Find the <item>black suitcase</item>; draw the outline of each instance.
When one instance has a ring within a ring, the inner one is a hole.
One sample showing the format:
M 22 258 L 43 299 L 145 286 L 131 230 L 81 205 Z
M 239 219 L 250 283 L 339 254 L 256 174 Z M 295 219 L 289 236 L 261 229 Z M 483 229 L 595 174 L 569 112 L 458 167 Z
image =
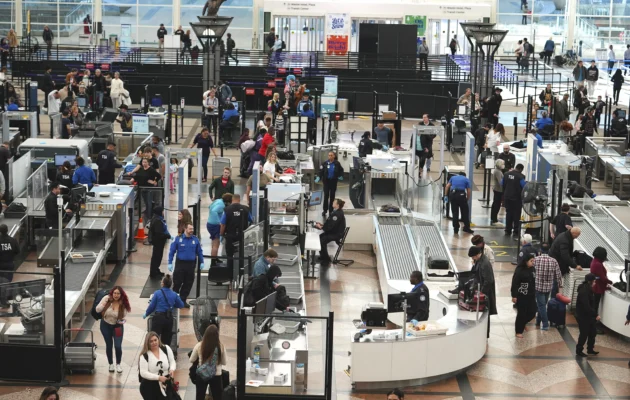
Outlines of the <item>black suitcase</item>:
M 429 269 L 433 269 L 448 270 L 450 266 L 449 261 L 444 259 L 434 259 L 431 257 L 429 257 Z
M 592 257 L 583 251 L 579 250 L 575 250 L 573 253 L 573 257 L 576 263 L 584 269 L 590 269 L 590 266 L 593 259 L 593 257 Z
M 566 305 L 558 300 L 554 298 L 549 300 L 547 307 L 547 314 L 550 325 L 555 325 L 558 327 L 562 327 L 566 325 Z
M 223 400 L 236 400 L 236 391 L 237 383 L 236 381 L 232 381 L 228 386 L 224 387 L 223 394 Z

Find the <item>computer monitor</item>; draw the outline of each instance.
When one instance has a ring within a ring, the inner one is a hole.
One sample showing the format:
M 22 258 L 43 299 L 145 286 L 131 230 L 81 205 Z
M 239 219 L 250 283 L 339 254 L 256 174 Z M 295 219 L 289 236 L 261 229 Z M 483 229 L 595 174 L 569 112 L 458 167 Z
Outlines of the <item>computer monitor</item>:
M 231 103 L 234 105 L 234 109 L 237 111 L 239 111 L 239 105 L 238 101 L 233 101 Z
M 298 105 L 298 109 L 300 113 L 304 112 L 303 108 L 304 106 L 305 105 L 309 103 L 306 101 L 300 101 Z
M 469 108 L 465 105 L 458 105 L 458 116 L 463 116 L 467 115 L 467 108 Z
M 311 195 L 309 203 L 309 207 L 312 206 L 318 206 L 322 204 L 323 192 L 324 191 L 315 191 L 311 192 Z
M 545 110 L 540 109 L 538 110 L 537 110 L 536 114 L 536 118 L 539 119 L 543 118 L 543 112 L 545 112 Z
M 0 284 L 0 305 L 6 306 L 9 301 L 15 300 L 15 296 L 19 294 L 24 299 L 42 295 L 45 293 L 46 283 L 46 279 L 37 279 L 35 280 Z
M 626 118 L 626 111 L 621 109 L 616 109 L 615 111 L 617 114 L 616 118 Z
M 394 294 L 389 294 L 387 299 L 388 303 L 387 310 L 390 313 L 399 312 L 403 312 L 403 306 L 404 300 L 407 300 L 407 308 L 409 308 L 413 303 L 418 301 L 418 297 L 412 293 L 406 293 L 402 293 Z
M 157 95 L 151 98 L 151 106 L 154 107 L 162 107 L 163 104 L 162 99 L 160 95 Z
M 82 108 L 86 108 L 87 106 L 87 98 L 83 97 L 77 97 L 77 101 L 78 107 Z
M 101 121 L 104 122 L 111 122 L 111 123 L 115 122 L 116 118 L 118 117 L 119 111 L 113 108 L 105 108 L 102 113 L 101 117 Z
M 69 161 L 72 166 L 76 166 L 76 155 L 55 155 L 54 157 L 55 167 L 59 167 L 63 165 L 65 161 Z
M 275 291 L 267 296 L 256 302 L 254 313 L 261 315 L 268 314 L 266 315 L 272 314 L 275 309 L 276 297 L 277 293 Z

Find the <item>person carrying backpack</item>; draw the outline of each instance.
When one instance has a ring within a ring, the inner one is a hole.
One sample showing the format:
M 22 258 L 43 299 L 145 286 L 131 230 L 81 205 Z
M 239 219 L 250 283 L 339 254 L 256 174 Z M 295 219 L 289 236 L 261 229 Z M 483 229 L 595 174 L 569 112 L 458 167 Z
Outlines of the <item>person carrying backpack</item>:
M 460 47 L 457 40 L 457 35 L 454 35 L 450 42 L 449 46 L 452 55 L 455 55 L 457 51 L 458 49 L 459 51 Z
M 140 391 L 141 395 L 144 400 L 158 400 L 167 399 L 167 393 L 172 394 L 172 380 L 173 374 L 176 369 L 176 361 L 173 353 L 170 347 L 161 343 L 158 335 L 154 332 L 149 332 L 146 336 L 145 342 L 139 359 L 139 363 L 138 367 L 139 371 Z
M 227 364 L 227 355 L 224 346 L 220 341 L 218 327 L 214 324 L 207 327 L 201 342 L 197 343 L 193 349 L 190 358 L 190 362 L 196 365 L 196 378 L 195 382 L 196 388 L 196 400 L 204 400 L 209 385 L 211 394 L 213 400 L 222 400 L 223 391 L 222 372 L 223 367 Z

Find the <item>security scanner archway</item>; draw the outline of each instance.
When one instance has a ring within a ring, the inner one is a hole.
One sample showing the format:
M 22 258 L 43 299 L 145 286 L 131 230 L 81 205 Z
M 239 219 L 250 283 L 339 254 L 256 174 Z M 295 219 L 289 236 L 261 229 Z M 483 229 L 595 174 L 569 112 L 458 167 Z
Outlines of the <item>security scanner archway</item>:
M 39 134 L 39 121 L 37 111 L 6 111 L 1 113 L 2 115 L 2 138 L 3 142 L 12 142 L 18 134 L 25 139 L 30 138 L 37 138 Z
M 175 204 L 171 204 L 170 190 L 164 190 L 164 208 L 168 210 L 175 206 L 178 210 L 189 208 L 189 170 L 197 165 L 196 184 L 192 185 L 193 193 L 197 195 L 198 202 L 202 192 L 201 186 L 203 173 L 201 165 L 202 159 L 201 151 L 197 149 L 177 149 L 167 148 L 165 156 L 167 165 L 164 176 L 165 189 L 171 189 L 169 187 L 171 180 L 179 182 L 174 187 L 177 199 Z M 170 163 L 171 158 L 175 158 L 179 161 L 177 173 L 173 174 L 168 167 Z

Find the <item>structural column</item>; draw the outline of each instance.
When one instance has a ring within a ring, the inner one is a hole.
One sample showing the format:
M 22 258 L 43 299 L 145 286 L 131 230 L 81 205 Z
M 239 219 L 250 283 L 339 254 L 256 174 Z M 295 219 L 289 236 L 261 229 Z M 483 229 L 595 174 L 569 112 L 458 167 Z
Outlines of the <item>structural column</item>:
M 265 21 L 260 21 L 260 16 L 261 10 L 264 10 L 264 0 L 253 0 L 252 17 L 252 41 L 251 46 L 252 50 L 255 50 L 263 47 L 259 47 L 261 46 L 259 34 L 261 25 Z
M 576 17 L 577 13 L 576 14 L 577 6 L 577 0 L 566 0 L 566 4 L 565 6 L 567 11 L 566 15 L 567 21 L 567 25 L 566 50 L 574 48 L 575 32 Z
M 181 24 L 181 0 L 173 0 L 172 14 L 173 33 Z
M 15 16 L 15 32 L 18 37 L 25 36 L 26 32 L 23 28 L 23 0 L 15 0 L 14 4 L 13 4 Z

